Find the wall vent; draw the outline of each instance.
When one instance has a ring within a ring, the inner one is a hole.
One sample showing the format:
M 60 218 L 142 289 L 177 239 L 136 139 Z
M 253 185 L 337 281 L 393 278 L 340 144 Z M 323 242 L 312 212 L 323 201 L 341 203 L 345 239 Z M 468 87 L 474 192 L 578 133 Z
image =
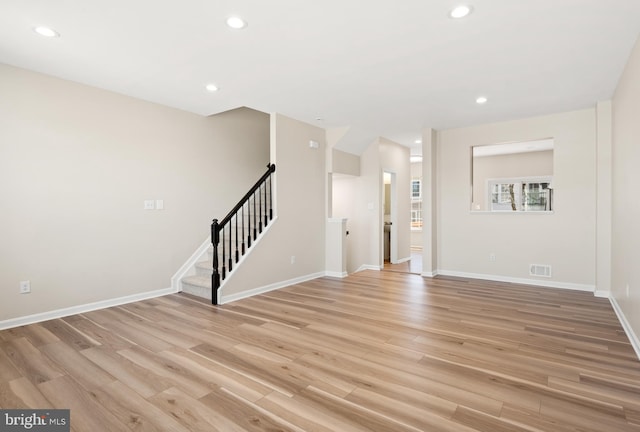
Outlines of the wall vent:
M 533 276 L 547 277 L 551 277 L 551 267 L 552 266 L 548 265 L 530 264 L 530 275 Z

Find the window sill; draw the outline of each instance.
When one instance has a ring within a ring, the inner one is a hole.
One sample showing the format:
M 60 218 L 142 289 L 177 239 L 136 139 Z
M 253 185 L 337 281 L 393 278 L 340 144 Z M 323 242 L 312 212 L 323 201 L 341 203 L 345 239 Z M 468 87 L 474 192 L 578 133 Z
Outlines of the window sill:
M 470 210 L 470 214 L 478 214 L 482 215 L 493 214 L 511 214 L 532 215 L 550 215 L 554 214 L 554 211 L 497 211 L 488 211 L 474 210 Z

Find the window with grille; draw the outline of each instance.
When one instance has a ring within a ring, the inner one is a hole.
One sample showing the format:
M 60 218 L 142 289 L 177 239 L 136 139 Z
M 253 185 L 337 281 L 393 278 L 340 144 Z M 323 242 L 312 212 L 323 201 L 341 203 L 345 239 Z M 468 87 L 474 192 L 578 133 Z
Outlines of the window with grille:
M 534 178 L 506 179 L 497 179 L 489 180 L 488 190 L 489 194 L 488 200 L 489 202 L 488 208 L 492 211 L 522 211 L 526 212 L 545 211 L 552 211 L 553 191 L 550 177 L 536 177 Z
M 412 179 L 411 186 L 411 229 L 421 229 L 423 224 L 422 211 L 421 181 L 421 179 L 416 178 Z

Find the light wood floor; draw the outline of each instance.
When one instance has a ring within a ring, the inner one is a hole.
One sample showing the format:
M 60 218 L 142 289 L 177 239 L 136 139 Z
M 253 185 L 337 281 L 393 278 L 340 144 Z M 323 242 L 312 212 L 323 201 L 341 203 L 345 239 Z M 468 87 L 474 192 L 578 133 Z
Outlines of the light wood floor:
M 420 276 L 387 271 L 365 271 L 342 280 L 322 278 L 216 308 L 194 297 L 178 294 L 0 332 L 0 408 L 70 408 L 73 431 L 366 431 L 495 432 L 518 431 L 640 431 L 640 365 L 607 300 L 594 298 L 593 294 L 451 278 L 424 279 Z

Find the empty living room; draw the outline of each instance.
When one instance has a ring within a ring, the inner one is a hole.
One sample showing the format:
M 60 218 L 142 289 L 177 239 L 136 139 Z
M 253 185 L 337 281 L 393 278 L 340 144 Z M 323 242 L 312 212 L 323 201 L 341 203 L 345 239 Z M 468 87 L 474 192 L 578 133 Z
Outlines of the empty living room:
M 542 0 L 526 4 L 504 0 L 370 2 L 218 1 L 200 2 L 3 0 L 0 9 L 0 425 L 2 431 L 290 431 L 565 432 L 640 431 L 640 202 L 634 198 L 640 181 L 640 1 Z

